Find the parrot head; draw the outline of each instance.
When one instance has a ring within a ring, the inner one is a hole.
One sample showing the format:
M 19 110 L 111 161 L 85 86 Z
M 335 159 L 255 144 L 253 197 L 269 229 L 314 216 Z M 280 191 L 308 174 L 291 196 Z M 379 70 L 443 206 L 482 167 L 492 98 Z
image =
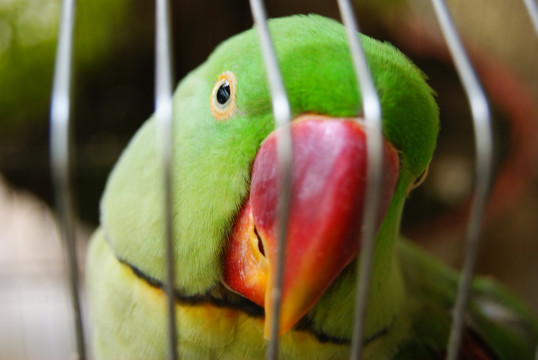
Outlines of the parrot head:
M 220 288 L 230 291 L 265 309 L 267 320 L 274 306 L 271 295 L 276 275 L 278 200 L 278 162 L 275 145 L 283 130 L 275 127 L 264 64 L 255 30 L 249 30 L 222 43 L 205 62 L 182 81 L 174 95 L 173 224 L 176 258 L 176 291 L 184 297 L 205 296 Z M 318 303 L 328 304 L 336 309 L 342 297 L 354 296 L 353 283 L 356 272 L 351 266 L 360 256 L 360 233 L 365 194 L 366 162 L 366 139 L 361 100 L 343 26 L 335 21 L 317 16 L 295 16 L 270 21 L 269 25 L 292 112 L 292 192 L 285 254 L 280 333 L 286 332 L 306 316 L 322 319 L 325 315 Z M 381 103 L 384 148 L 381 202 L 379 206 L 372 287 L 372 309 L 389 302 L 382 284 L 392 277 L 394 246 L 405 196 L 427 167 L 433 152 L 438 131 L 438 110 L 424 76 L 406 57 L 390 45 L 362 36 L 362 42 Z M 154 281 L 161 282 L 165 279 L 163 191 L 154 118 L 150 119 L 136 135 L 112 172 L 101 203 L 102 223 L 107 238 L 117 257 Z M 342 306 L 341 317 L 349 316 L 349 309 Z M 266 335 L 272 325 L 266 321 Z

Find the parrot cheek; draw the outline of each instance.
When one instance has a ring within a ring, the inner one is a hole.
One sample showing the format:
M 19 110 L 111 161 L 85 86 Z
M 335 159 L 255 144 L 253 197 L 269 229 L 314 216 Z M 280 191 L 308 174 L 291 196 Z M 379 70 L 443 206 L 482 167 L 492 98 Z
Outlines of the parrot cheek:
M 268 262 L 264 254 L 263 246 L 254 226 L 250 205 L 248 202 L 242 209 L 236 222 L 225 254 L 223 272 L 223 282 L 229 289 L 242 295 L 263 308 L 268 274 Z
M 365 134 L 361 125 L 354 119 L 331 119 L 317 115 L 303 115 L 293 121 L 291 128 L 293 143 L 293 166 L 291 207 L 285 253 L 279 334 L 283 334 L 294 326 L 314 305 L 346 266 L 357 257 L 359 251 L 361 222 L 364 203 L 366 171 L 366 151 Z M 265 337 L 270 334 L 273 308 L 272 292 L 275 286 L 278 243 L 277 239 L 278 201 L 278 161 L 276 153 L 276 140 L 279 135 L 278 129 L 266 138 L 258 151 L 253 165 L 250 195 L 238 218 L 225 256 L 224 281 L 230 288 L 266 309 Z M 382 221 L 390 203 L 398 176 L 398 154 L 386 140 L 381 203 L 378 212 L 378 226 Z

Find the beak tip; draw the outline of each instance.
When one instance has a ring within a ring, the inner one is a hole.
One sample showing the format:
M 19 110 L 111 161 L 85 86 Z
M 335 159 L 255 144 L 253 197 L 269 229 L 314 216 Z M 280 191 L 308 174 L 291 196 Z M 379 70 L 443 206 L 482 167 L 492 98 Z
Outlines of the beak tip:
M 271 338 L 273 324 L 272 323 L 272 319 L 268 318 L 265 322 L 264 331 L 264 337 L 266 340 L 270 340 Z M 281 327 L 277 333 L 278 338 L 279 337 L 281 336 L 291 329 L 291 327 L 278 326 Z
M 270 326 L 266 320 L 264 330 L 264 339 L 266 340 L 270 340 L 271 336 L 271 331 Z
M 286 305 L 290 305 L 288 301 L 282 301 L 283 304 L 281 306 L 278 323 L 279 328 L 277 334 L 279 337 L 286 333 L 290 330 L 297 324 L 298 320 L 302 317 L 300 312 L 295 311 L 290 313 L 286 307 Z M 266 299 L 266 304 L 269 304 L 266 307 L 265 319 L 264 332 L 264 337 L 266 340 L 270 340 L 274 325 L 274 316 L 272 304 L 273 304 L 271 300 Z

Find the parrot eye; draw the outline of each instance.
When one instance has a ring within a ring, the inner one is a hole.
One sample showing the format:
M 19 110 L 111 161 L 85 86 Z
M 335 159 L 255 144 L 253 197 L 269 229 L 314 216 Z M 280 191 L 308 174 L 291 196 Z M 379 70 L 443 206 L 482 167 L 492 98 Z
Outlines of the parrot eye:
M 233 73 L 229 71 L 226 71 L 218 77 L 217 81 L 213 88 L 211 95 L 210 102 L 211 111 L 214 117 L 218 120 L 225 120 L 233 116 L 236 112 L 236 79 Z
M 219 104 L 224 105 L 230 100 L 230 87 L 228 81 L 225 81 L 219 88 L 217 91 L 216 98 Z

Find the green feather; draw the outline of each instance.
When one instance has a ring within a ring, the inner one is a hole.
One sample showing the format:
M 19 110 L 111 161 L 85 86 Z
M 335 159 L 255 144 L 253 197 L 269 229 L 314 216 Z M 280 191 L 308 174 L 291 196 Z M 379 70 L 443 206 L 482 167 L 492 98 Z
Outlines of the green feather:
M 251 167 L 260 144 L 274 128 L 270 98 L 256 31 L 249 30 L 222 43 L 205 62 L 181 81 L 174 96 L 173 224 L 176 243 L 179 341 L 180 354 L 185 358 L 263 358 L 266 344 L 263 339 L 263 314 L 252 304 L 227 290 L 221 282 L 222 255 L 233 224 L 249 190 Z M 391 204 L 376 237 L 366 330 L 367 340 L 365 357 L 373 359 L 398 358 L 431 358 L 440 354 L 446 345 L 457 278 L 454 273 L 405 241 L 398 241 L 401 214 L 411 184 L 426 168 L 432 156 L 439 127 L 437 106 L 423 73 L 392 45 L 361 36 L 362 42 L 382 105 L 384 136 L 399 150 L 400 174 Z M 88 278 L 95 330 L 95 348 L 99 358 L 165 358 L 166 308 L 163 291 L 158 287 L 165 277 L 162 173 L 159 164 L 154 121 L 152 117 L 134 137 L 110 176 L 101 204 L 101 228 L 94 236 L 90 250 Z M 361 114 L 361 98 L 355 79 L 344 28 L 338 22 L 317 16 L 294 16 L 270 21 L 270 28 L 293 114 L 314 113 L 336 116 L 356 116 Z M 282 357 L 289 359 L 347 358 L 351 336 L 357 264 L 356 260 L 344 270 L 296 329 L 283 335 L 280 348 Z M 484 301 L 500 301 L 510 308 L 513 321 L 532 317 L 527 309 L 505 291 L 479 280 L 474 288 L 482 297 L 482 304 L 476 297 L 471 301 L 472 329 L 486 340 L 499 358 L 507 359 L 516 352 L 526 359 L 538 336 L 536 322 L 523 326 L 503 327 L 484 310 Z M 228 120 L 215 120 L 210 109 L 210 95 L 219 75 L 226 71 L 234 72 L 237 82 L 237 112 Z

